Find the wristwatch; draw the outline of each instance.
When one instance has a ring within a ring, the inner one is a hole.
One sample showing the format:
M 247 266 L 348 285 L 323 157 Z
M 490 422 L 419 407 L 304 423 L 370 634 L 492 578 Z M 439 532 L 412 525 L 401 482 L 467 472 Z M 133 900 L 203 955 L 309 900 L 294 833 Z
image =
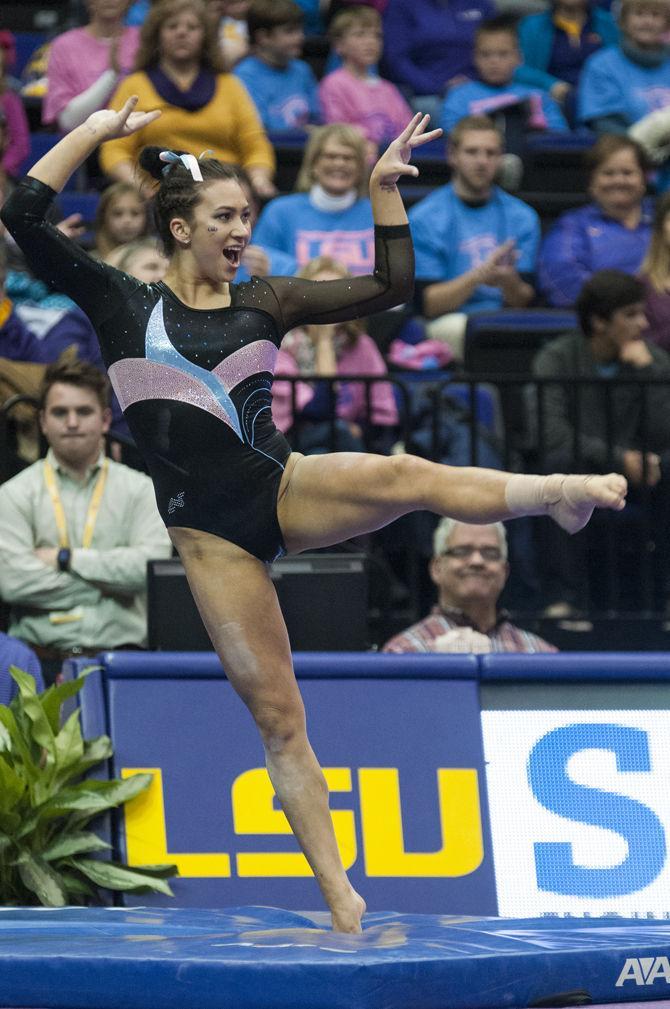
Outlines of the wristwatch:
M 70 570 L 71 552 L 70 548 L 63 548 L 58 551 L 57 558 L 57 566 L 60 572 L 66 572 Z

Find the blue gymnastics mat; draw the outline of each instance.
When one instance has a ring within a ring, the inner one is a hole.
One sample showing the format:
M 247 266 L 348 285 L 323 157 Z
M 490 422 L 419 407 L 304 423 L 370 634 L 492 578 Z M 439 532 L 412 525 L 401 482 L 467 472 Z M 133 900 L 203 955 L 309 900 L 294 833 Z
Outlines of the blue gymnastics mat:
M 366 915 L 362 936 L 346 936 L 327 931 L 325 913 L 295 913 L 267 907 L 243 907 L 222 910 L 122 908 L 6 909 L 0 910 L 0 1007 L 56 1009 L 513 1009 L 535 1005 L 584 1004 L 568 993 L 582 992 L 592 1003 L 650 1003 L 670 996 L 670 923 L 608 919 L 522 919 L 472 918 L 378 912 Z

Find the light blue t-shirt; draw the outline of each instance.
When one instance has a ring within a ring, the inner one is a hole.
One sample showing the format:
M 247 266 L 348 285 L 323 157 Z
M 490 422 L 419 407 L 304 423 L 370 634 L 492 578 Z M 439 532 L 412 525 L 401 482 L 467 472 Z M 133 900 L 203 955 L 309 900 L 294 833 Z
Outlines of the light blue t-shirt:
M 523 101 L 529 102 L 529 130 L 533 129 L 566 132 L 569 127 L 557 103 L 547 92 L 514 82 L 497 87 L 478 81 L 471 81 L 454 87 L 449 91 L 442 108 L 441 127 L 447 135 L 461 118 L 471 115 L 487 115 L 492 116 Z
M 320 119 L 317 81 L 309 65 L 302 60 L 294 59 L 284 68 L 271 67 L 255 56 L 248 56 L 235 66 L 234 74 L 240 78 L 252 97 L 266 130 L 297 130 L 309 123 L 317 123 Z
M 411 208 L 408 214 L 415 250 L 417 280 L 437 282 L 451 280 L 481 265 L 494 249 L 510 238 L 514 238 L 518 255 L 515 268 L 521 273 L 534 273 L 540 236 L 540 224 L 538 214 L 522 201 L 497 187 L 493 188 L 489 201 L 482 206 L 468 206 L 455 192 L 452 185 L 448 184 L 436 190 Z M 458 310 L 466 313 L 503 308 L 503 296 L 499 288 L 481 284 Z
M 334 212 L 323 211 L 313 205 L 307 192 L 274 198 L 265 206 L 254 229 L 253 242 L 269 250 L 276 249 L 295 257 L 299 268 L 317 256 L 329 256 L 343 263 L 354 276 L 372 273 L 374 268 L 374 227 L 370 200 L 362 197 L 346 210 Z
M 619 47 L 612 47 L 593 54 L 585 62 L 580 79 L 577 104 L 578 120 L 584 122 L 610 115 L 623 115 L 628 124 L 633 124 L 650 112 L 670 105 L 670 57 L 657 67 L 644 67 L 627 58 Z

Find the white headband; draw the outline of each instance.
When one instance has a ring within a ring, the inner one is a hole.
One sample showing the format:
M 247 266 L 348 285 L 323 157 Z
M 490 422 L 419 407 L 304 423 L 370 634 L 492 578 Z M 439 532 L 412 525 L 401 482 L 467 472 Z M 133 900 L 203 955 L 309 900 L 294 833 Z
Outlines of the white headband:
M 159 156 L 159 160 L 167 163 L 163 173 L 167 170 L 172 163 L 181 162 L 190 173 L 194 181 L 202 182 L 203 178 L 198 161 L 193 154 L 182 154 L 180 155 L 175 152 L 169 151 L 162 151 Z

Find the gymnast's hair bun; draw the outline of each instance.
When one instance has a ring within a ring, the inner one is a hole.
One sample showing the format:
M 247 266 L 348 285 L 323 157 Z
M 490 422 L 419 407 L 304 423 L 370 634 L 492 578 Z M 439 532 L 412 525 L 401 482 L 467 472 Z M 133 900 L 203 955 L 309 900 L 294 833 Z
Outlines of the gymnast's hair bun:
M 181 164 L 177 162 L 170 163 L 160 159 L 160 154 L 165 151 L 171 149 L 163 147 L 153 146 L 146 146 L 141 151 L 139 157 L 139 164 L 140 168 L 153 178 L 161 181 L 165 176 L 166 170 L 174 164 Z M 180 151 L 171 152 L 178 155 L 188 152 Z
M 166 166 L 165 162 L 161 161 L 159 155 L 164 148 L 156 146 L 146 146 L 141 151 L 139 157 L 139 167 L 152 177 L 158 180 L 162 179 L 162 174 L 163 170 Z

